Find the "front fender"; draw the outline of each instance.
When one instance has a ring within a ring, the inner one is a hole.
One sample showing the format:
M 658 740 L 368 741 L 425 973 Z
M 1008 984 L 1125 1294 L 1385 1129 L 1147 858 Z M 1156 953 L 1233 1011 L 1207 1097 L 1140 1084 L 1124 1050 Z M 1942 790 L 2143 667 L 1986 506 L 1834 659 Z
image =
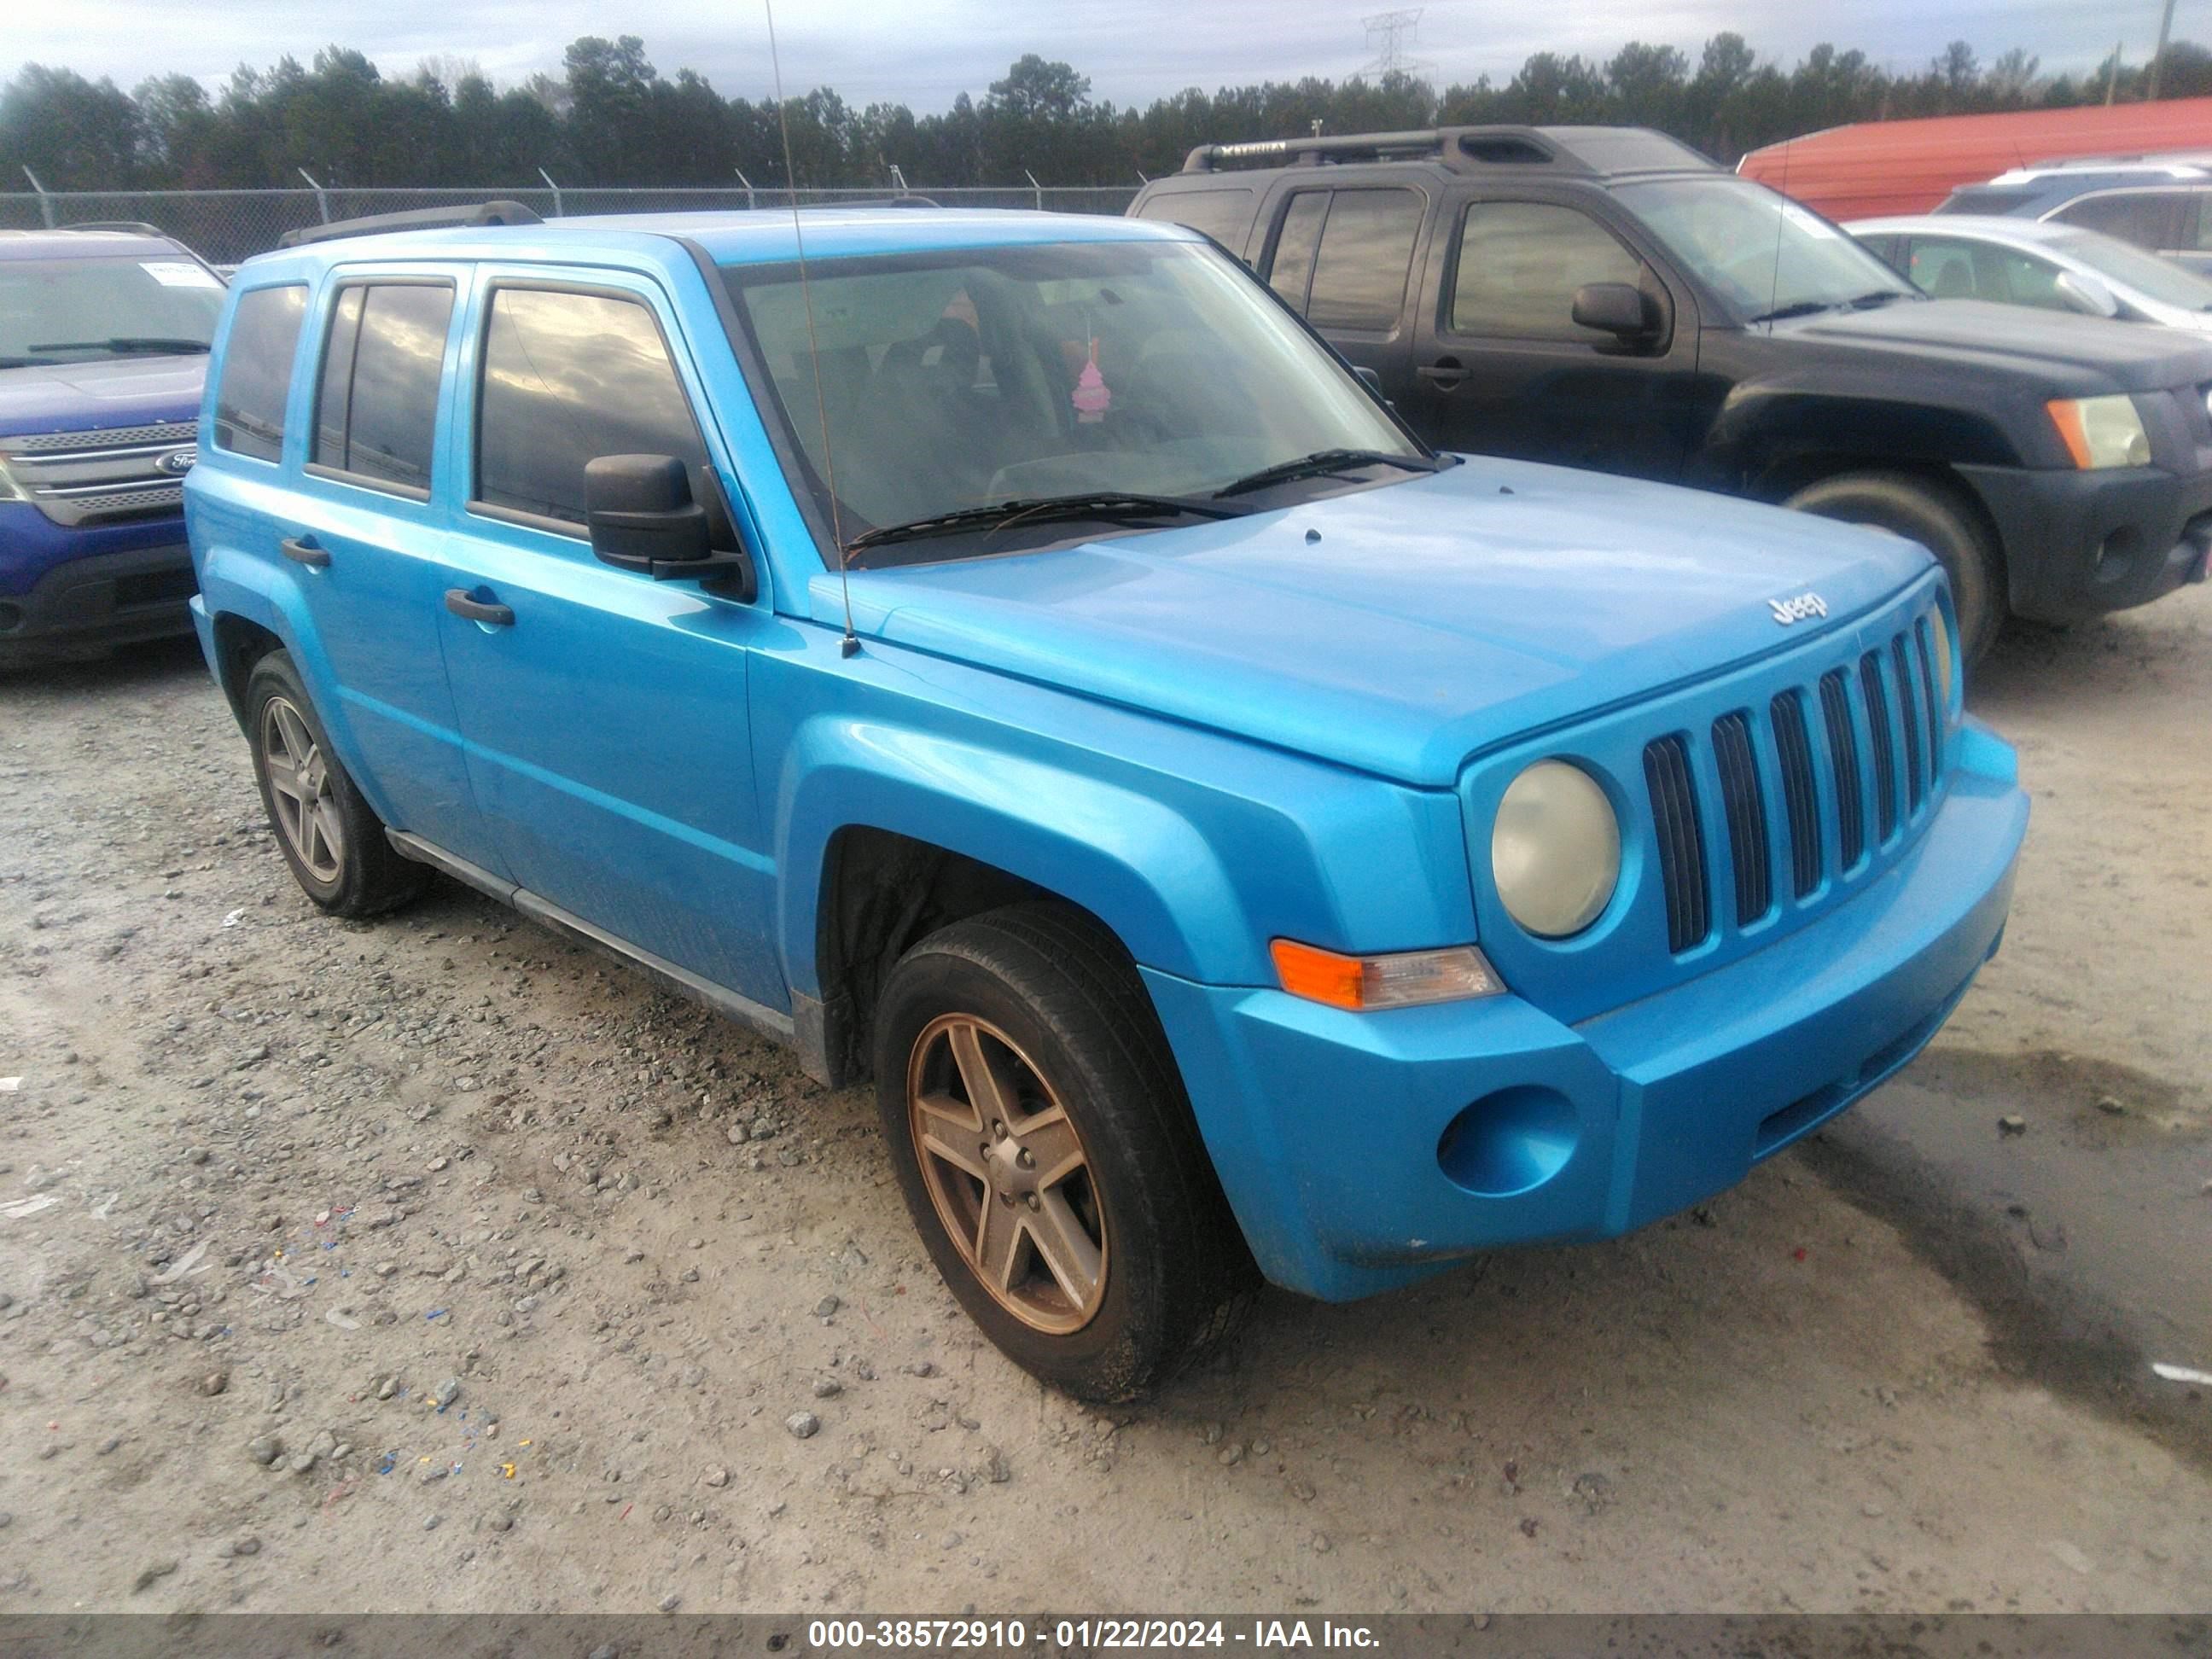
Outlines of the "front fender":
M 1892 364 L 1887 374 L 1870 364 L 1846 369 L 1824 368 L 1814 384 L 1796 384 L 1794 377 L 1748 380 L 1734 386 L 1715 417 L 1698 470 L 1703 482 L 1740 487 L 1803 457 L 1823 455 L 1849 456 L 1856 461 L 1948 466 L 1960 463 L 2017 465 L 2021 460 L 2001 421 L 1970 407 L 1939 405 L 1901 395 Z
M 779 927 L 791 987 L 811 996 L 820 994 L 816 950 L 822 882 L 807 877 L 823 869 L 831 838 L 848 827 L 883 830 L 972 858 L 1081 903 L 1112 929 L 1137 961 L 1188 977 L 1253 983 L 1260 968 L 1253 922 L 1238 888 L 1201 830 L 1158 799 L 1101 780 L 946 734 L 822 714 L 795 731 L 779 786 L 777 866 L 793 876 L 781 884 Z

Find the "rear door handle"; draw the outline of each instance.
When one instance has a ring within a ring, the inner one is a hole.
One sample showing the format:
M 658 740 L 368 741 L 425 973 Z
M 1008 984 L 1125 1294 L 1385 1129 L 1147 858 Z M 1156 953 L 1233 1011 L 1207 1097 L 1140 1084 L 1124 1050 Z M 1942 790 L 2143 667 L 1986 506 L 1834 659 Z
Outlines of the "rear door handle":
M 1435 365 L 1420 367 L 1417 370 L 1418 376 L 1440 390 L 1449 391 L 1470 378 L 1472 371 L 1448 359 Z
M 279 543 L 281 552 L 290 561 L 310 568 L 326 568 L 332 563 L 330 553 L 316 545 L 311 537 L 282 538 Z
M 477 600 L 468 590 L 456 588 L 447 590 L 444 596 L 445 608 L 451 613 L 462 618 L 493 626 L 511 626 L 515 620 L 513 610 L 504 605 Z

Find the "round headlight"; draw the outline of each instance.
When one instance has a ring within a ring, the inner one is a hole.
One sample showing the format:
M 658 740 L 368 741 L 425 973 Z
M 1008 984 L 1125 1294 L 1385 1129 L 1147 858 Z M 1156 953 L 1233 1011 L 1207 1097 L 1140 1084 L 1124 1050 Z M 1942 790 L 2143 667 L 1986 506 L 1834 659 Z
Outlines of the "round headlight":
M 1603 790 L 1586 772 L 1565 762 L 1545 759 L 1525 769 L 1509 787 L 1498 809 L 1492 836 L 1492 873 L 1501 900 L 1514 920 L 1530 933 L 1545 938 L 1563 938 L 1582 931 L 1601 915 L 1614 891 L 1620 868 L 1620 837 L 1616 817 Z

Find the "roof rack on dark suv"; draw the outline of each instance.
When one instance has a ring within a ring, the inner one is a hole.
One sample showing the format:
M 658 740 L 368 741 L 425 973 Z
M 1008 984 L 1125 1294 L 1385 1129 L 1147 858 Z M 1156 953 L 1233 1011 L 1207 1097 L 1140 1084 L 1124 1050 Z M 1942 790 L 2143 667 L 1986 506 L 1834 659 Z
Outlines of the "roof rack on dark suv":
M 1490 167 L 1534 165 L 1581 176 L 1611 177 L 1633 173 L 1715 168 L 1711 160 L 1663 134 L 1645 130 L 1601 127 L 1485 125 L 1200 145 L 1189 151 L 1182 171 L 1186 173 L 1213 173 L 1228 165 L 1307 166 L 1397 161 L 1433 161 L 1457 172 L 1476 172 Z
M 355 236 L 431 228 L 539 224 L 542 217 L 525 204 L 508 199 L 495 199 L 477 204 L 398 211 L 328 222 L 285 232 L 279 239 L 279 246 L 289 247 Z

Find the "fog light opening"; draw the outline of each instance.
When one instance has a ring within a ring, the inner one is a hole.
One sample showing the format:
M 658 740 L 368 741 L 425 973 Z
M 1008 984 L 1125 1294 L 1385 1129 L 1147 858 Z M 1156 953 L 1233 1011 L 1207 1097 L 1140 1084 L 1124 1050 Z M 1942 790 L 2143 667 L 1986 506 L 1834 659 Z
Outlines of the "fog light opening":
M 2133 526 L 2123 526 L 2111 532 L 2100 544 L 2095 553 L 2093 571 L 2094 580 L 2100 585 L 2121 581 L 2131 573 L 2142 540 L 2141 533 Z
M 1441 1170 L 1456 1186 L 1481 1197 L 1510 1197 L 1533 1190 L 1554 1176 L 1569 1162 L 1579 1140 L 1579 1115 L 1567 1097 L 1543 1086 L 1522 1085 L 1501 1090 L 1476 1100 L 1455 1116 L 1439 1138 L 1437 1156 Z

